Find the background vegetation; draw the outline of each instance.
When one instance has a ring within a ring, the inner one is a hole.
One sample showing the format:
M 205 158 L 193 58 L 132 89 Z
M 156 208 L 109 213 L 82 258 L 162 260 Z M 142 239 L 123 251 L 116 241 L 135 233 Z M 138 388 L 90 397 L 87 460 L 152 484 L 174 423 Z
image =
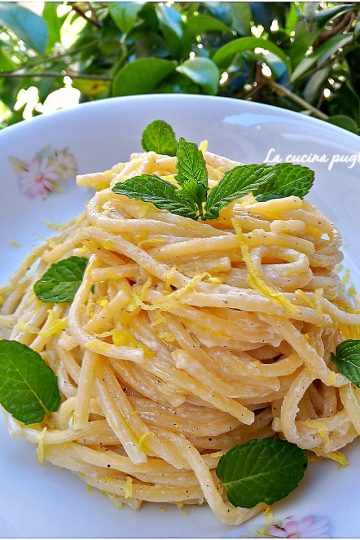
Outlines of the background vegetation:
M 0 109 L 1 127 L 20 121 L 24 117 L 42 113 L 47 97 L 57 90 L 71 85 L 80 91 L 80 102 L 114 96 L 160 92 L 214 94 L 266 103 L 312 115 L 341 126 L 356 133 L 360 133 L 360 23 L 358 19 L 359 4 L 312 3 L 244 3 L 197 2 L 193 3 L 136 3 L 76 2 L 40 4 L 37 14 L 18 4 L 0 2 Z M 30 95 L 23 92 L 31 89 L 32 105 L 28 103 Z

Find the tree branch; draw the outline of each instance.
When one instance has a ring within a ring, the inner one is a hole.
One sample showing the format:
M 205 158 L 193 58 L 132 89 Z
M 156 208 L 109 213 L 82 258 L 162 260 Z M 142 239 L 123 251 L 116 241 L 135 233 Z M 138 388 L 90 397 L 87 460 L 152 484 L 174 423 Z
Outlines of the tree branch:
M 65 72 L 61 73 L 57 72 L 44 71 L 44 72 L 35 73 L 23 72 L 0 72 L 0 78 L 8 78 L 39 77 L 47 77 L 60 78 L 66 76 L 75 79 L 97 80 L 108 81 L 112 81 L 114 78 L 106 76 L 93 74 L 76 74 L 69 72 Z
M 287 88 L 277 83 L 270 78 L 263 78 L 263 81 L 275 91 L 279 95 L 285 96 L 302 107 L 310 112 L 314 116 L 322 120 L 327 120 L 328 116 L 324 113 L 318 109 L 313 106 L 302 98 L 292 92 Z
M 101 28 L 101 24 L 98 21 L 91 17 L 86 14 L 80 7 L 75 4 L 71 6 L 73 11 L 74 11 L 81 17 L 98 28 Z

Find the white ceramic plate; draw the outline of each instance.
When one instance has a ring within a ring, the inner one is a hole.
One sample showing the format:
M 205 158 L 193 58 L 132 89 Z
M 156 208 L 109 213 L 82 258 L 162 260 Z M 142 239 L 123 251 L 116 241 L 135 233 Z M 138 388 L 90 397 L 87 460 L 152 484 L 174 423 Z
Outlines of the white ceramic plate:
M 360 180 L 360 138 L 345 131 L 302 115 L 271 107 L 232 99 L 196 96 L 159 95 L 103 100 L 17 125 L 0 132 L 0 282 L 4 282 L 26 254 L 44 238 L 52 234 L 45 225 L 46 220 L 57 223 L 64 222 L 81 211 L 90 193 L 77 187 L 71 178 L 77 169 L 82 173 L 106 169 L 140 148 L 141 131 L 151 121 L 159 117 L 169 122 L 178 134 L 195 141 L 209 140 L 209 150 L 246 163 L 262 162 L 269 155 L 279 154 L 282 159 L 303 155 L 309 159 L 316 154 L 326 158 L 308 165 L 317 171 L 316 181 L 310 197 L 337 225 L 343 233 L 347 265 L 351 268 L 353 280 L 360 285 Z M 118 510 L 97 491 L 88 492 L 84 483 L 67 471 L 46 464 L 37 466 L 34 447 L 22 440 L 9 438 L 4 425 L 0 422 L 1 451 L 0 456 L 0 536 L 65 537 L 157 537 L 174 536 L 223 537 L 258 536 L 260 528 L 278 536 L 357 536 L 360 530 L 360 515 L 358 509 L 358 488 L 360 468 L 359 446 L 354 445 L 346 451 L 351 466 L 339 470 L 333 462 L 311 464 L 301 485 L 286 501 L 274 505 L 274 514 L 282 528 L 270 529 L 264 515 L 240 527 L 224 526 L 205 507 L 191 508 L 187 516 L 170 506 L 163 512 L 158 506 L 147 504 L 137 514 L 128 509 Z

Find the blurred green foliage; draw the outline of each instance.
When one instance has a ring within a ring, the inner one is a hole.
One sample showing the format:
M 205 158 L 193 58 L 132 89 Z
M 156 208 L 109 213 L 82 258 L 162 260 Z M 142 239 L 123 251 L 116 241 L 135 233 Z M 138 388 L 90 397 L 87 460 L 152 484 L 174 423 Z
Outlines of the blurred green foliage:
M 359 5 L 355 3 L 271 3 L 260 2 L 238 3 L 216 2 L 167 3 L 45 2 L 41 15 L 14 3 L 0 2 L 0 101 L 1 127 L 23 120 L 23 106 L 16 106 L 19 91 L 35 86 L 38 90 L 38 103 L 43 104 L 48 95 L 64 86 L 64 76 L 70 77 L 73 86 L 81 92 L 81 101 L 133 94 L 156 93 L 196 93 L 226 96 L 266 103 L 316 116 L 356 133 L 360 132 L 360 23 L 358 19 Z M 38 114 L 42 107 L 36 107 L 32 114 Z

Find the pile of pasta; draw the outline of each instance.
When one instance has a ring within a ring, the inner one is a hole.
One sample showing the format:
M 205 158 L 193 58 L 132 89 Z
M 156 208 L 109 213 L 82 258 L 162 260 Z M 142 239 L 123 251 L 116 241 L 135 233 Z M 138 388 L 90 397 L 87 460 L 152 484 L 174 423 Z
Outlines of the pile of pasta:
M 253 439 L 276 436 L 287 440 L 317 456 L 343 460 L 340 450 L 360 433 L 360 394 L 336 368 L 329 355 L 343 339 L 360 337 L 360 315 L 358 299 L 347 292 L 336 271 L 341 259 L 341 238 L 333 225 L 309 202 L 293 196 L 259 203 L 249 194 L 221 210 L 219 219 L 203 222 L 178 216 L 146 203 L 112 193 L 111 186 L 125 179 L 149 172 L 175 183 L 176 158 L 151 153 L 133 154 L 130 161 L 105 172 L 78 176 L 78 185 L 97 189 L 83 213 L 29 256 L 7 286 L 0 289 L 4 300 L 0 316 L 1 335 L 28 345 L 40 354 L 56 374 L 63 401 L 57 411 L 39 425 L 25 426 L 7 415 L 9 430 L 38 445 L 38 458 L 68 469 L 115 500 L 137 509 L 145 501 L 182 505 L 207 503 L 221 521 L 237 525 L 264 509 L 262 503 L 251 509 L 236 508 L 227 502 L 215 472 L 220 456 L 232 446 Z M 84 278 L 72 304 L 45 304 L 35 297 L 32 286 L 51 264 L 73 255 L 90 258 Z M 237 163 L 206 151 L 205 155 L 211 187 Z

